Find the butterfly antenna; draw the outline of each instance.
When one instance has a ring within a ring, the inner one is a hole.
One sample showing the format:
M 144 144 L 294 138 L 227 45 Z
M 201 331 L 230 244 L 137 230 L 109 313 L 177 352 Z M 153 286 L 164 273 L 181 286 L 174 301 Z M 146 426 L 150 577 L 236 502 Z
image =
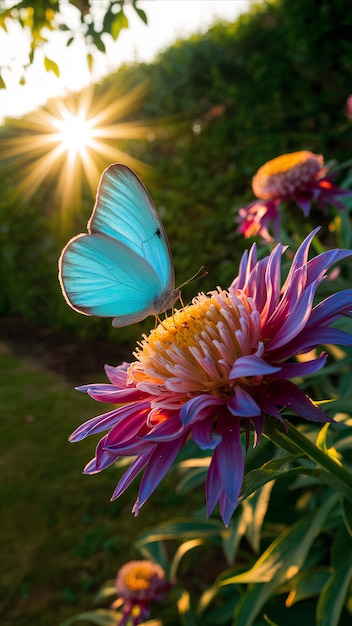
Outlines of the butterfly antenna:
M 202 278 L 206 276 L 209 273 L 205 270 L 204 266 L 201 266 L 194 275 L 187 280 L 183 283 L 177 287 L 177 290 L 181 289 L 184 286 L 197 279 L 197 280 Z M 181 304 L 183 305 L 182 300 L 180 297 Z M 199 274 L 202 272 L 203 272 L 201 275 Z

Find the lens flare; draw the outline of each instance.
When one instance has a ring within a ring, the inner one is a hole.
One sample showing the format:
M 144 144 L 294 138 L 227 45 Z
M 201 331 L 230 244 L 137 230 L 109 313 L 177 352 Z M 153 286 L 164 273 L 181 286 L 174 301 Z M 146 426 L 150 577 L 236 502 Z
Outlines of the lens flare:
M 12 194 L 6 201 L 15 201 L 17 206 L 24 200 L 28 201 L 34 194 L 42 193 L 40 203 L 48 207 L 51 215 L 57 210 L 60 215 L 60 223 L 65 222 L 82 206 L 82 196 L 87 187 L 93 197 L 102 171 L 111 163 L 121 161 L 137 171 L 142 176 L 148 175 L 150 168 L 126 152 L 130 140 L 144 139 L 151 135 L 152 126 L 140 121 L 123 121 L 124 117 L 136 111 L 140 102 L 146 91 L 145 85 L 140 85 L 117 98 L 116 91 L 110 89 L 99 95 L 91 86 L 77 95 L 49 100 L 46 106 L 33 112 L 18 120 L 9 120 L 3 130 L 0 145 L 1 170 L 11 182 Z

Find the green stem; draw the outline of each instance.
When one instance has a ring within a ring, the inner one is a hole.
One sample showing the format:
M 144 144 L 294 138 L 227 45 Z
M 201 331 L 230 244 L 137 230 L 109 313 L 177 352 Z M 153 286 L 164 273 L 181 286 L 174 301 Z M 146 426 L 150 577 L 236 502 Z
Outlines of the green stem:
M 322 468 L 323 472 L 319 474 L 324 477 L 325 482 L 341 493 L 346 497 L 352 500 L 352 474 L 344 467 L 337 462 L 323 450 L 317 446 L 305 435 L 286 420 L 285 419 L 286 432 L 279 431 L 277 427 L 277 421 L 268 419 L 264 434 L 278 446 L 283 448 L 291 452 L 302 452 L 310 459 Z

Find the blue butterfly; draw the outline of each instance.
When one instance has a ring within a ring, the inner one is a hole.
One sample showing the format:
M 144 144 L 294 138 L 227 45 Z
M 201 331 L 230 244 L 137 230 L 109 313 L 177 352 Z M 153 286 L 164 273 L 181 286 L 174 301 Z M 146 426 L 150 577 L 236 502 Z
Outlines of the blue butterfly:
M 59 278 L 64 297 L 72 308 L 83 314 L 114 318 L 112 324 L 116 327 L 122 327 L 142 320 L 151 315 L 156 315 L 172 307 L 180 294 L 175 289 L 174 269 L 169 243 L 164 228 L 146 188 L 131 169 L 121 164 L 113 164 L 103 172 L 98 188 L 95 205 L 87 227 L 88 233 L 79 235 L 70 240 L 62 252 L 59 261 Z

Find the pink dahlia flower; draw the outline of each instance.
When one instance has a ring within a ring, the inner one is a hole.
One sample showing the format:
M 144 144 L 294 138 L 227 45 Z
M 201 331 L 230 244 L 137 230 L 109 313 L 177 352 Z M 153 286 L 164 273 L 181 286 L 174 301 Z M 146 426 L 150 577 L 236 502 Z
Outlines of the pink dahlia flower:
M 122 614 L 121 619 L 118 623 L 118 626 L 123 626 L 129 624 L 136 626 L 144 621 L 150 615 L 149 605 L 150 601 L 163 601 L 166 593 L 171 586 L 165 580 L 165 572 L 161 566 L 148 560 L 135 560 L 127 563 L 120 568 L 117 574 L 116 582 L 117 600 L 113 603 L 112 608 L 116 609 L 122 607 Z
M 305 217 L 309 215 L 311 205 L 313 201 L 318 202 L 325 211 L 328 204 L 344 209 L 344 204 L 338 199 L 342 196 L 350 195 L 351 192 L 333 184 L 327 173 L 329 168 L 324 165 L 323 155 L 316 155 L 309 151 L 299 151 L 294 153 L 284 154 L 269 161 L 259 168 L 252 181 L 253 194 L 259 199 L 245 208 L 240 209 L 238 218 L 239 226 L 238 231 L 247 238 L 258 235 L 266 241 L 273 241 L 268 229 L 268 225 L 272 222 L 275 239 L 279 240 L 279 228 L 280 224 L 279 205 L 283 202 L 293 201 L 301 208 Z
M 350 250 L 330 250 L 308 261 L 308 250 L 316 229 L 302 244 L 294 257 L 287 278 L 281 287 L 281 258 L 285 248 L 280 244 L 264 259 L 257 261 L 256 246 L 242 256 L 239 274 L 228 290 L 218 289 L 208 294 L 199 294 L 190 305 L 176 311 L 145 336 L 134 354 L 137 361 L 117 367 L 106 366 L 106 372 L 111 384 L 92 384 L 79 388 L 99 402 L 116 403 L 117 408 L 90 420 L 76 430 L 69 440 L 78 441 L 89 435 L 107 431 L 98 443 L 95 458 L 84 468 L 87 474 L 100 472 L 121 457 L 136 456 L 116 487 L 112 499 L 119 497 L 136 476 L 144 469 L 138 496 L 133 511 L 136 515 L 173 463 L 179 451 L 190 437 L 202 450 L 213 450 L 206 481 L 207 516 L 219 502 L 221 518 L 227 526 L 238 502 L 244 471 L 244 459 L 240 432 L 254 430 L 254 445 L 258 442 L 263 430 L 265 413 L 282 421 L 280 410 L 286 407 L 303 419 L 318 422 L 332 421 L 292 380 L 323 368 L 327 358 L 326 353 L 300 361 L 294 358 L 326 342 L 352 346 L 352 336 L 330 325 L 344 315 L 351 316 L 352 304 L 352 289 L 341 291 L 313 306 L 316 289 L 332 265 L 352 254 Z

